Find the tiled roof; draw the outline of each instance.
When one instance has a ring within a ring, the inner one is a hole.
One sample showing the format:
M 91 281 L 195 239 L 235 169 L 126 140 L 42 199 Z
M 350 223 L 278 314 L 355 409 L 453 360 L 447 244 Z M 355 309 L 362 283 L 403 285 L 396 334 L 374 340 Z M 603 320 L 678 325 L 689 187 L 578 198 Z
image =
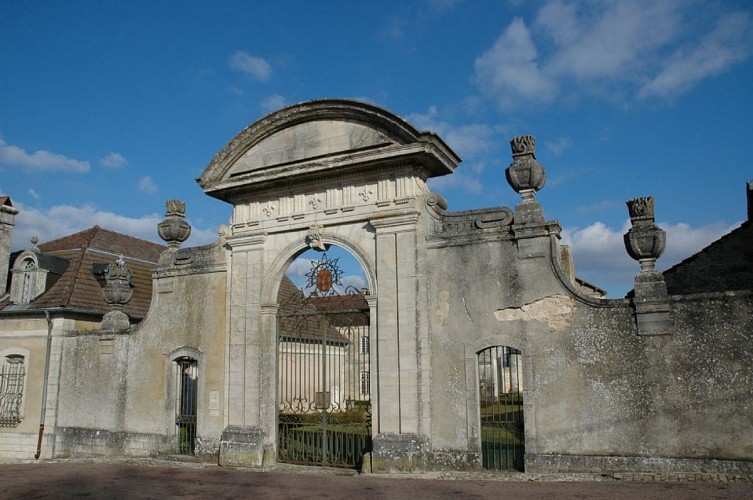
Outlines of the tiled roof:
M 753 222 L 747 221 L 737 228 L 692 256 L 684 260 L 663 273 L 666 281 L 669 293 L 675 295 L 710 292 L 717 292 L 753 289 Z
M 370 309 L 365 294 L 355 294 L 337 295 L 318 297 L 312 297 L 311 302 L 317 310 L 328 313 L 328 320 L 330 324 L 338 327 L 355 326 L 368 326 L 370 319 Z
M 51 308 L 66 308 L 100 314 L 108 312 L 110 308 L 104 300 L 101 285 L 92 272 L 92 267 L 96 264 L 110 264 L 116 261 L 121 254 L 132 272 L 133 298 L 124 306 L 123 311 L 133 319 L 142 319 L 148 311 L 152 293 L 152 270 L 156 267 L 160 253 L 167 247 L 95 226 L 86 230 L 38 245 L 40 253 L 70 260 L 70 264 L 60 277 L 46 291 L 27 306 L 26 310 L 37 310 Z
M 311 297 L 307 298 L 301 290 L 297 289 L 295 285 L 287 276 L 283 277 L 278 295 L 279 311 L 279 337 L 284 340 L 303 342 L 320 343 L 324 337 L 324 333 L 320 320 L 321 316 Z M 349 343 L 349 339 L 337 330 L 329 316 L 325 328 L 326 332 L 327 344 L 338 344 L 345 345 Z

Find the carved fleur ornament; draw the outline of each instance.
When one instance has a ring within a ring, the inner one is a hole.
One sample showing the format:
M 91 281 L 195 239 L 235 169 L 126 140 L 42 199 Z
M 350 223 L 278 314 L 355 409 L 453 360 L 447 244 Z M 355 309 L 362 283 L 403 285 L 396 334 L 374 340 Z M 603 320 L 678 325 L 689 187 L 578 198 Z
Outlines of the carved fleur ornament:
M 652 224 L 654 220 L 654 202 L 653 197 L 638 197 L 630 200 L 626 202 L 631 220 L 631 222 L 635 223 L 639 221 L 650 221 Z
M 531 136 L 520 136 L 512 139 L 510 143 L 512 151 L 513 162 L 506 170 L 506 178 L 511 187 L 525 198 L 533 198 L 535 192 L 543 188 L 546 178 L 543 166 L 535 159 L 535 137 Z

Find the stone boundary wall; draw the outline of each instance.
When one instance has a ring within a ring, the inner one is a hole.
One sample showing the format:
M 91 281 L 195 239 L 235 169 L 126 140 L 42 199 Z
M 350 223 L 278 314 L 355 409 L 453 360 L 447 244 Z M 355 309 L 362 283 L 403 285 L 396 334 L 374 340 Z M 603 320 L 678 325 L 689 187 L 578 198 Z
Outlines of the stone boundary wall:
M 11 459 L 33 459 L 36 452 L 38 437 L 38 433 L 22 433 L 2 432 L 0 435 L 0 457 Z
M 605 474 L 630 473 L 647 473 L 663 475 L 672 474 L 698 474 L 753 475 L 753 462 L 728 460 L 671 458 L 653 457 L 636 457 L 569 455 L 526 455 L 526 471 L 532 473 L 574 473 L 598 471 Z
M 82 456 L 120 456 L 145 457 L 154 456 L 160 453 L 172 453 L 171 442 L 167 441 L 166 437 L 161 435 L 123 432 L 116 432 L 94 429 L 64 427 L 56 429 L 56 439 L 55 456 L 60 458 Z
M 102 456 L 123 456 L 140 458 L 176 454 L 175 447 L 175 436 L 127 432 L 115 432 L 98 429 L 65 427 L 57 429 L 55 453 L 55 458 Z M 197 436 L 195 455 L 210 458 L 217 455 L 219 448 L 219 439 Z M 35 454 L 36 440 L 30 456 Z

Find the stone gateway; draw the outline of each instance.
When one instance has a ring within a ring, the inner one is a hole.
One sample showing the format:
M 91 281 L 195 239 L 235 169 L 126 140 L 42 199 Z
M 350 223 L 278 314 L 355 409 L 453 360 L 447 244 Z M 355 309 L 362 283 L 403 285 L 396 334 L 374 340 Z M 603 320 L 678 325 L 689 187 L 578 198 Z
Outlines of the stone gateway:
M 151 262 L 148 313 L 138 316 L 124 296 L 145 292 L 129 269 L 150 259 L 111 255 L 96 262 L 102 286 L 112 275 L 125 294 L 86 316 L 71 305 L 36 307 L 22 278 L 28 274 L 38 298 L 54 291 L 56 281 L 29 273 L 65 276 L 71 256 L 37 248 L 11 259 L 11 288 L 0 305 L 1 455 L 26 458 L 36 443 L 41 409 L 46 408 L 38 450 L 41 456 L 196 454 L 229 465 L 265 467 L 280 461 L 328 464 L 338 462 L 370 472 L 490 469 L 530 471 L 720 471 L 753 473 L 753 366 L 753 230 L 750 218 L 729 235 L 663 274 L 653 265 L 664 249 L 665 234 L 654 222 L 653 198 L 637 198 L 628 203 L 633 226 L 625 237 L 627 253 L 638 261 L 635 289 L 624 299 L 606 299 L 600 289 L 577 278 L 568 248 L 560 244 L 560 224 L 547 218 L 536 196 L 547 180 L 530 135 L 513 139 L 507 182 L 521 197 L 516 206 L 452 212 L 446 200 L 427 188 L 428 178 L 452 174 L 461 160 L 436 134 L 420 131 L 385 109 L 350 100 L 319 100 L 286 107 L 251 124 L 221 149 L 197 181 L 206 194 L 231 204 L 232 214 L 216 243 L 204 247 L 179 248 L 190 232 L 183 203 L 172 199 L 158 233 L 168 243 Z M 318 292 L 293 315 L 281 297 L 293 291 L 284 274 L 291 262 L 310 248 L 323 253 L 312 282 Z M 333 298 L 338 269 L 323 256 L 333 245 L 350 253 L 364 270 L 368 289 Z M 2 207 L 4 239 L 17 213 L 8 200 Z M 110 310 L 118 310 L 117 321 L 101 319 Z M 21 376 L 23 391 L 10 385 Z M 37 395 L 47 386 L 45 402 Z

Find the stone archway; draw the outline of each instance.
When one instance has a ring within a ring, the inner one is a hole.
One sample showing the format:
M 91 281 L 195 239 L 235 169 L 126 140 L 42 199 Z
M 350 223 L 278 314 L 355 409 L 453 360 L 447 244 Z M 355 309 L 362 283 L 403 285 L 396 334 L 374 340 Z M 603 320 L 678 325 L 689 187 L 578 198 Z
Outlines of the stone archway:
M 460 159 L 434 134 L 420 132 L 395 115 L 370 104 L 341 100 L 320 100 L 288 107 L 259 120 L 240 133 L 217 155 L 198 181 L 207 194 L 231 203 L 234 207 L 227 239 L 229 254 L 227 376 L 228 416 L 220 447 L 220 463 L 258 466 L 276 460 L 276 383 L 271 374 L 276 373 L 277 291 L 287 261 L 304 247 L 344 242 L 355 252 L 373 283 L 369 303 L 376 330 L 376 376 L 372 378 L 375 433 L 397 436 L 397 441 L 415 442 L 414 436 L 421 433 L 420 408 L 429 391 L 414 385 L 420 365 L 415 343 L 420 328 L 417 316 L 417 250 L 420 237 L 419 216 L 426 209 L 427 178 L 452 172 Z M 389 395 L 390 405 L 380 405 L 380 394 Z
M 320 465 L 361 469 L 365 454 L 371 451 L 372 436 L 371 377 L 371 344 L 373 339 L 370 324 L 369 289 L 347 286 L 342 259 L 348 257 L 335 248 L 322 245 L 317 252 L 302 253 L 315 259 L 300 260 L 306 267 L 305 278 L 296 284 L 287 273 L 283 278 L 278 294 L 277 329 L 277 367 L 278 411 L 277 461 L 307 465 Z

